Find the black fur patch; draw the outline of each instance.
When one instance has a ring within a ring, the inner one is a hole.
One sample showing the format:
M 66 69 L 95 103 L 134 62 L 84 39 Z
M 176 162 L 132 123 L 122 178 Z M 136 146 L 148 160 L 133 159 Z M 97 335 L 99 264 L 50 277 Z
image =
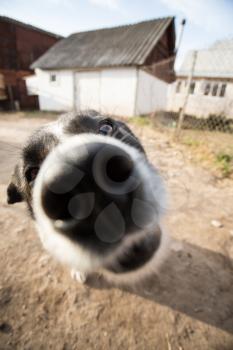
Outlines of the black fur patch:
M 109 123 L 110 122 L 113 127 L 113 132 L 111 136 L 137 149 L 141 152 L 145 153 L 145 152 L 138 138 L 134 135 L 130 129 L 125 123 L 121 121 L 117 121 L 108 116 L 100 116 L 97 112 L 93 111 L 88 111 L 82 114 L 78 114 L 73 117 L 66 119 L 64 117 L 64 132 L 67 134 L 93 133 L 98 134 L 100 125 L 102 125 L 105 121 Z
M 86 111 L 85 113 L 73 115 L 71 118 L 65 118 L 61 121 L 64 121 L 64 127 L 63 129 L 65 134 L 76 135 L 76 134 L 87 133 L 98 133 L 99 126 L 100 122 L 105 118 L 99 116 L 97 112 L 93 111 Z
M 23 149 L 23 157 L 24 165 L 40 165 L 42 162 L 46 157 L 51 150 L 58 144 L 58 140 L 56 136 L 42 128 L 35 132 L 31 137 L 26 145 Z
M 14 203 L 23 201 L 23 197 L 22 195 L 17 188 L 15 184 L 12 183 L 8 186 L 7 191 L 7 203 L 10 204 L 14 204 Z

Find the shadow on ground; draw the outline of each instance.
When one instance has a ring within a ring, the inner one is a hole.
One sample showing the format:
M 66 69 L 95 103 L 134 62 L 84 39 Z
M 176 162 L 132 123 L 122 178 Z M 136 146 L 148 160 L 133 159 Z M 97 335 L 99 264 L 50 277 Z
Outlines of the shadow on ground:
M 184 242 L 180 251 L 171 251 L 169 258 L 162 267 L 158 277 L 155 275 L 146 279 L 138 285 L 131 287 L 126 286 L 122 284 L 119 287 L 123 290 L 169 307 L 212 326 L 216 327 L 233 334 L 233 263 L 231 259 L 221 254 Z M 99 289 L 111 288 L 117 286 L 103 275 L 93 275 L 88 278 L 87 284 L 92 287 Z

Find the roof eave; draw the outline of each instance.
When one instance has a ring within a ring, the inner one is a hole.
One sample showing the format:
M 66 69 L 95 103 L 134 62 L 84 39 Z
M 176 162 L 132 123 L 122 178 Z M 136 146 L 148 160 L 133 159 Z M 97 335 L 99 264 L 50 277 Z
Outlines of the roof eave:
M 143 60 L 140 61 L 139 65 L 143 66 L 147 60 L 154 48 L 161 38 L 166 31 L 170 24 L 172 23 L 173 24 L 172 26 L 173 36 L 175 39 L 175 28 L 174 21 L 175 17 L 167 17 L 168 22 L 161 30 L 160 35 L 157 36 L 156 39 L 151 47 L 148 51 L 146 55 Z M 175 40 L 173 44 L 173 45 L 175 49 Z
M 233 72 L 231 73 L 220 74 L 218 73 L 212 73 L 198 72 L 193 75 L 193 78 L 219 78 L 224 79 L 233 78 Z M 189 76 L 190 72 L 177 72 L 177 77 L 181 77 L 185 78 Z
M 36 62 L 29 67 L 32 69 L 39 69 L 47 71 L 58 70 L 97 70 L 109 68 L 119 68 L 126 67 L 124 68 L 137 67 L 141 67 L 144 65 L 142 64 L 132 64 L 134 63 L 128 64 L 116 64 L 110 65 L 92 66 L 77 66 L 73 67 L 59 66 L 61 67 L 55 66 L 44 66 L 36 65 Z

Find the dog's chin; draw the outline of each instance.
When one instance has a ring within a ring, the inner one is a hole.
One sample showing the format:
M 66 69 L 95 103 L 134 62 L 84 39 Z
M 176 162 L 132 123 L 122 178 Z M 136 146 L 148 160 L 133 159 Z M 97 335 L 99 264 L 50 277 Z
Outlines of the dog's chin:
M 91 273 L 99 270 L 103 270 L 107 271 L 109 275 L 122 281 L 126 281 L 130 277 L 133 279 L 139 278 L 147 272 L 155 271 L 160 265 L 166 255 L 168 238 L 161 230 L 159 226 L 155 227 L 149 231 L 138 231 L 137 233 L 127 236 L 119 242 L 104 251 L 100 254 L 99 249 L 94 250 L 85 248 L 71 240 L 67 237 L 55 230 L 46 223 L 47 230 L 43 231 L 43 226 L 37 226 L 38 232 L 43 245 L 52 256 L 63 264 L 72 269 L 86 273 Z
M 45 248 L 57 259 L 62 263 L 74 269 L 87 273 L 93 272 L 102 269 L 107 269 L 111 274 L 118 275 L 126 275 L 141 271 L 147 266 L 155 266 L 155 260 L 159 261 L 165 246 L 165 240 L 159 228 L 160 215 L 164 206 L 164 194 L 163 185 L 160 177 L 157 172 L 153 169 L 142 154 L 130 146 L 125 144 L 118 140 L 108 137 L 88 135 L 80 135 L 73 137 L 62 145 L 58 146 L 47 158 L 44 162 L 36 180 L 33 193 L 33 209 L 40 238 Z M 42 191 L 45 171 L 52 166 L 57 158 L 57 154 L 64 155 L 69 151 L 76 147 L 93 142 L 93 138 L 97 141 L 117 146 L 125 151 L 137 165 L 137 167 L 140 177 L 142 190 L 139 191 L 143 194 L 140 199 L 134 201 L 134 207 L 131 212 L 133 218 L 134 226 L 126 227 L 123 237 L 122 235 L 113 240 L 110 231 L 110 240 L 95 234 L 95 226 L 89 228 L 94 233 L 87 239 L 81 229 L 76 224 L 76 220 L 72 218 L 68 220 L 52 220 L 46 214 L 43 208 L 42 201 Z M 144 203 L 150 203 L 149 207 Z

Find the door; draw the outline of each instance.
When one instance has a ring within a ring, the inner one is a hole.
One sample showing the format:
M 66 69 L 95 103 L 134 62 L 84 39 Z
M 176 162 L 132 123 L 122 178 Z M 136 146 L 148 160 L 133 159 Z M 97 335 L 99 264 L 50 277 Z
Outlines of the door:
M 75 84 L 76 108 L 78 111 L 88 109 L 94 109 L 98 111 L 100 110 L 100 79 L 101 77 L 100 72 L 94 71 L 93 72 L 89 71 L 90 72 L 77 72 L 75 76 Z

